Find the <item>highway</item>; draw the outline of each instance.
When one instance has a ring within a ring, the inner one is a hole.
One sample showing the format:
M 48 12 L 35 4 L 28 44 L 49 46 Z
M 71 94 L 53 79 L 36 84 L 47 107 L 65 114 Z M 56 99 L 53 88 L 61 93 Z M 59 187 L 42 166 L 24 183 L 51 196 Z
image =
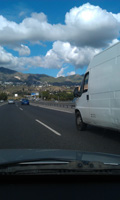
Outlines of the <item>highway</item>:
M 77 131 L 75 124 L 75 118 L 74 113 L 67 112 L 54 110 L 31 105 L 21 105 L 20 102 L 15 102 L 17 103 L 11 105 L 7 104 L 0 105 L 0 149 L 59 149 L 76 150 L 94 152 L 101 152 L 115 154 L 120 154 L 120 132 L 108 130 L 103 129 L 90 126 L 88 126 L 86 131 L 82 132 Z

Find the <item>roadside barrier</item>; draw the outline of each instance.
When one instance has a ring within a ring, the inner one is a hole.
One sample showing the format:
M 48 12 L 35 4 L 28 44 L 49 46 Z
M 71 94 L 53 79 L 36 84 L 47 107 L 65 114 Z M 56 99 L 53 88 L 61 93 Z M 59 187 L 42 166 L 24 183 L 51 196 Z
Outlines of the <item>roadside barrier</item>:
M 30 102 L 34 102 L 34 103 L 48 106 L 60 107 L 67 108 L 74 108 L 75 107 L 75 103 L 71 102 L 65 102 L 53 101 L 55 102 L 51 101 L 32 101 Z

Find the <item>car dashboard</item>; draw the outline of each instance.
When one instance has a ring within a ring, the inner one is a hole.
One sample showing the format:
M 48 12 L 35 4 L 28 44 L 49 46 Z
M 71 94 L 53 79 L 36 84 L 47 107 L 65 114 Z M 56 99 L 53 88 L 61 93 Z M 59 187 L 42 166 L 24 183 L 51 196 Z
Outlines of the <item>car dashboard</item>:
M 103 176 L 99 175 L 49 175 L 38 175 L 36 176 L 26 175 L 24 176 L 18 175 L 16 176 L 1 176 L 0 179 L 0 193 L 1 199 L 34 199 L 86 199 L 90 199 L 94 200 L 95 199 L 99 200 L 104 199 L 120 199 L 120 191 L 119 193 L 120 185 L 120 176 L 116 175 L 111 176 L 107 175 Z

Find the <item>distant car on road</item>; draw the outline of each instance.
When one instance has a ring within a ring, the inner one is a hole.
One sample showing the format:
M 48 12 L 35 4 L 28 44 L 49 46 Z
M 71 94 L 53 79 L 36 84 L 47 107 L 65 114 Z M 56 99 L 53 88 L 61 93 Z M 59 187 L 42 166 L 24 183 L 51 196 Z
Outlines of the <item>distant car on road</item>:
M 29 105 L 29 100 L 27 99 L 22 99 L 21 104 L 22 105 Z
M 3 103 L 4 101 L 5 100 L 0 100 L 0 103 Z
M 9 99 L 8 102 L 8 104 L 15 104 L 15 101 L 13 99 Z

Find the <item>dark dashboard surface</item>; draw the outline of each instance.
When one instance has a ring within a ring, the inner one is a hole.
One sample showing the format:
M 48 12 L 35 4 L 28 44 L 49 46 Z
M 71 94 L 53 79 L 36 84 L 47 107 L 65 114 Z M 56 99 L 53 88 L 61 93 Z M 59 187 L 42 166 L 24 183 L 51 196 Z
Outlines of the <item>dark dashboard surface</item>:
M 108 176 L 110 175 L 103 176 L 79 175 L 81 176 L 73 175 L 66 175 L 68 176 L 62 175 L 63 176 L 56 175 L 58 176 L 52 175 L 41 175 L 37 176 L 1 176 L 0 179 L 0 199 L 54 199 L 76 199 L 74 200 L 83 199 L 98 199 L 120 199 L 120 177 L 116 175 L 117 176 Z

